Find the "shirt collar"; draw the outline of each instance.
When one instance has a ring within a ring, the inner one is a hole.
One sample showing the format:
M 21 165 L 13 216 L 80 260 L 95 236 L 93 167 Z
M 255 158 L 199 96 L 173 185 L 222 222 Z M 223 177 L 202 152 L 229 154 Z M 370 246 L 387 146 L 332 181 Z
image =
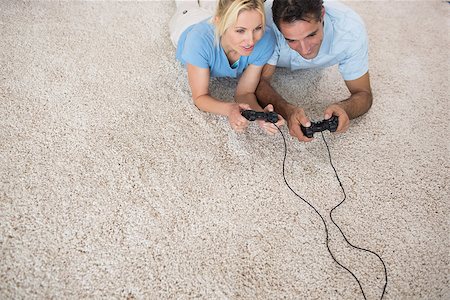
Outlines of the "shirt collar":
M 321 55 L 325 55 L 330 54 L 333 37 L 333 28 L 331 19 L 327 13 L 324 14 L 324 19 L 323 38 L 320 50 L 318 56 Z

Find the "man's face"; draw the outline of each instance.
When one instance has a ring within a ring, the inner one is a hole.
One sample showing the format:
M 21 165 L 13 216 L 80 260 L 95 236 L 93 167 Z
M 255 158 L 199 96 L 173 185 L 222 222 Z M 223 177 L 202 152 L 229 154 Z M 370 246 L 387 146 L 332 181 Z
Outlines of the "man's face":
M 280 22 L 280 30 L 287 42 L 290 48 L 298 52 L 303 58 L 308 59 L 313 59 L 318 55 L 323 38 L 323 24 L 321 20 L 312 19 L 308 21 L 299 20 L 292 23 Z

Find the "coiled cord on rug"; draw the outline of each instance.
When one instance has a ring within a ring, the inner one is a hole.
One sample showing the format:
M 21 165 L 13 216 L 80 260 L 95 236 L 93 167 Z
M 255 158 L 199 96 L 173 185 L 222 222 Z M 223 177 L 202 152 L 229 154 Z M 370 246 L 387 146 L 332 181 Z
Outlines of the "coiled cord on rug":
M 332 215 L 335 209 L 339 207 L 346 200 L 347 196 L 344 188 L 332 161 L 331 153 L 327 142 L 323 133 L 321 131 L 322 138 L 324 142 L 327 149 L 330 164 L 334 172 L 342 191 L 344 196 L 341 202 L 339 203 L 331 209 L 329 215 L 332 222 L 337 227 L 347 244 L 353 248 L 359 250 L 370 253 L 376 256 L 383 265 L 384 271 L 385 281 L 380 299 L 382 300 L 385 294 L 386 289 L 388 281 L 386 265 L 381 256 L 373 251 L 353 245 L 349 241 L 340 227 L 334 220 Z M 274 124 L 282 135 L 284 143 L 284 155 L 282 167 L 283 177 L 285 183 L 290 190 L 299 198 L 314 210 L 316 214 L 320 217 L 323 223 L 325 228 L 326 238 L 326 247 L 332 258 L 337 264 L 351 274 L 358 284 L 362 294 L 365 300 L 367 300 L 366 296 L 363 289 L 360 281 L 355 274 L 337 260 L 333 254 L 329 247 L 329 233 L 327 224 L 324 218 L 314 206 L 300 195 L 296 192 L 293 189 L 289 184 L 286 178 L 285 173 L 285 166 L 287 155 L 287 146 L 286 139 L 283 133 L 279 127 Z

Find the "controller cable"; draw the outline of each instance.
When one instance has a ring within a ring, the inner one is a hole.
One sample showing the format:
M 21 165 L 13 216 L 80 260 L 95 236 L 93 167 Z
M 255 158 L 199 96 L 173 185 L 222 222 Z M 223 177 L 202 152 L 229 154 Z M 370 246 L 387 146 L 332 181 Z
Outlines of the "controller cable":
M 327 224 L 324 218 L 314 206 L 296 192 L 293 189 L 289 184 L 286 178 L 285 173 L 285 167 L 287 155 L 287 146 L 286 139 L 283 133 L 279 127 L 275 124 L 274 124 L 283 137 L 284 145 L 284 155 L 282 168 L 284 181 L 287 186 L 295 195 L 312 208 L 315 212 L 321 219 L 323 223 L 325 228 L 326 238 L 326 247 L 332 258 L 337 264 L 351 274 L 358 284 L 362 294 L 365 300 L 367 299 L 359 279 L 357 278 L 355 274 L 337 260 L 333 254 L 329 247 L 329 232 Z M 330 150 L 327 142 L 323 133 L 321 131 L 322 138 L 326 146 L 330 163 L 333 170 L 340 186 L 344 196 L 342 201 L 338 204 L 332 208 L 329 214 L 330 218 L 334 225 L 338 228 L 340 232 L 347 244 L 351 246 L 352 248 L 370 253 L 374 255 L 379 259 L 383 266 L 384 270 L 385 281 L 382 293 L 380 299 L 382 300 L 385 294 L 386 289 L 388 280 L 387 275 L 387 271 L 386 266 L 382 258 L 376 253 L 370 250 L 366 249 L 356 246 L 349 242 L 347 238 L 342 230 L 339 226 L 334 220 L 332 215 L 334 210 L 340 206 L 347 198 L 346 193 L 336 170 L 333 164 Z

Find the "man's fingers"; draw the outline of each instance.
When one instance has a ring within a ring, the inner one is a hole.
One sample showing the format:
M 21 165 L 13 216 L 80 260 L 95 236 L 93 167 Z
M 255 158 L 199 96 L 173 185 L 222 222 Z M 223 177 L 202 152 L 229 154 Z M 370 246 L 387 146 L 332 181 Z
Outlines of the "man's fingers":
M 337 132 L 341 133 L 347 131 L 350 125 L 350 121 L 348 119 L 344 118 L 340 118 L 339 121 L 338 127 L 336 131 Z
M 269 112 L 273 112 L 274 108 L 273 110 L 273 105 L 272 104 L 268 104 L 264 109 L 264 111 Z
M 295 126 L 291 126 L 290 131 L 291 136 L 296 137 L 299 141 L 304 142 L 309 142 L 313 140 L 313 138 L 309 138 L 304 135 L 300 128 L 300 125 L 293 125 Z
M 334 115 L 339 116 L 339 113 L 330 108 L 327 108 L 324 113 L 324 119 L 327 120 L 331 118 L 333 114 Z
M 305 127 L 309 127 L 311 126 L 311 122 L 310 121 L 307 117 L 304 117 L 300 119 L 300 124 L 304 126 Z
M 303 133 L 302 133 L 299 125 L 295 124 L 291 126 L 289 131 L 292 136 L 299 138 L 303 136 Z

